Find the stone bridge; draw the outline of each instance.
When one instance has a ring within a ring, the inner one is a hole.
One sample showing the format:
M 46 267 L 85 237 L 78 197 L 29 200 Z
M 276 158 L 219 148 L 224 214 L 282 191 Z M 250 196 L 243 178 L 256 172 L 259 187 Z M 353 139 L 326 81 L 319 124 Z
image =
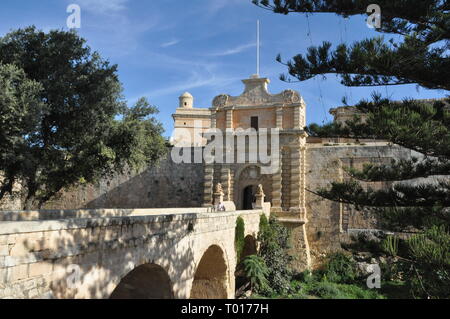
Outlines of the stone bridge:
M 20 212 L 1 212 L 0 217 L 0 298 L 162 298 L 234 298 L 236 258 L 234 238 L 237 217 L 241 216 L 245 220 L 246 250 L 256 250 L 255 239 L 259 229 L 260 215 L 270 213 L 270 203 L 265 203 L 262 209 L 246 211 L 218 212 L 212 213 L 210 208 L 168 209 L 127 209 Z

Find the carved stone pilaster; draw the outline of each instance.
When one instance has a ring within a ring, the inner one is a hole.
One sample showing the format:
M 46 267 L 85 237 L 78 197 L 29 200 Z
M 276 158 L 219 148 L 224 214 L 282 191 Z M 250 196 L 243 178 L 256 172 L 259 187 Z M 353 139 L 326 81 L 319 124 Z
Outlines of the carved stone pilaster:
M 301 172 L 301 156 L 299 146 L 291 148 L 291 181 L 290 204 L 290 212 L 299 212 L 300 208 L 300 194 Z
M 233 110 L 231 109 L 232 110 L 227 110 L 226 113 L 226 128 L 228 129 L 232 129 L 233 127 Z
M 277 108 L 276 113 L 276 127 L 280 129 L 284 128 L 283 127 L 283 109 L 281 108 Z
M 279 168 L 276 173 L 272 175 L 272 207 L 271 211 L 276 213 L 277 212 L 281 212 L 282 210 L 282 169 L 281 165 L 282 161 L 282 156 L 283 156 L 280 152 L 280 158 L 278 163 L 279 167 Z
M 217 128 L 217 114 L 216 110 L 213 110 L 211 116 L 211 128 L 213 128 L 213 129 Z
M 300 181 L 299 185 L 300 197 L 299 205 L 300 209 L 301 217 L 305 222 L 306 223 L 307 222 L 306 207 L 306 164 L 307 166 L 306 159 L 306 146 L 301 146 L 299 151 L 300 155 Z
M 290 176 L 291 178 L 291 167 L 290 152 L 290 148 L 288 147 L 283 147 L 282 150 L 282 207 L 283 211 L 289 211 L 290 205 L 290 199 L 291 181 Z
M 204 198 L 203 203 L 204 201 L 204 206 L 211 206 L 213 201 L 213 187 L 214 169 L 213 165 L 209 164 L 205 164 L 204 175 Z
M 297 106 L 295 107 L 294 108 L 294 129 L 298 129 L 302 128 L 301 125 L 301 107 Z
M 226 201 L 232 201 L 232 190 L 231 169 L 228 167 L 222 167 L 221 170 L 221 175 L 220 179 L 224 194 L 224 197 Z
M 220 183 L 217 183 L 213 195 L 213 205 L 217 206 L 218 205 L 221 203 L 223 203 L 224 198 L 224 194 L 222 186 Z

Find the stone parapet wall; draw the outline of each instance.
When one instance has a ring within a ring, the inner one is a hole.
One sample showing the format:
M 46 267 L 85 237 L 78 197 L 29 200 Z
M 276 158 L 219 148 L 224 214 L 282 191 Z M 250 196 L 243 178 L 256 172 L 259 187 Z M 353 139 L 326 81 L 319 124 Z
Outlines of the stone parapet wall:
M 246 226 L 246 234 L 256 237 L 259 227 L 260 214 L 269 214 L 271 205 L 265 205 L 262 210 L 215 213 L 207 213 L 207 209 L 181 208 L 175 213 L 162 209 L 158 215 L 156 210 L 132 210 L 64 211 L 57 215 L 45 215 L 49 212 L 41 212 L 46 218 L 39 218 L 35 212 L 12 212 L 7 215 L 9 220 L 29 219 L 26 221 L 0 221 L 0 298 L 108 298 L 123 278 L 134 269 L 144 264 L 157 264 L 165 270 L 171 280 L 173 293 L 176 298 L 189 298 L 196 270 L 204 253 L 209 247 L 214 246 L 221 250 L 226 263 L 226 297 L 234 298 L 234 270 L 236 265 L 234 245 L 236 218 L 242 215 Z M 67 216 L 84 216 L 68 220 Z

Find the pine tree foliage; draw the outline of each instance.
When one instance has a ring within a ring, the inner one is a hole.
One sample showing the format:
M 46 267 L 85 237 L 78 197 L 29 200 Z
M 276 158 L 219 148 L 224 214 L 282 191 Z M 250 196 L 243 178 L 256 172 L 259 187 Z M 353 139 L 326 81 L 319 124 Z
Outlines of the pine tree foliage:
M 245 258 L 242 262 L 246 276 L 250 281 L 251 287 L 261 291 L 267 290 L 268 284 L 267 276 L 269 275 L 269 270 L 266 265 L 263 259 L 256 255 L 250 255 Z
M 412 285 L 414 296 L 421 298 L 441 298 L 446 299 L 450 298 L 450 234 L 445 226 L 433 226 L 422 233 L 414 236 L 406 242 L 410 259 L 413 260 L 412 266 L 410 269 L 410 277 L 413 281 Z
M 450 59 L 446 56 L 449 48 L 448 41 L 450 37 L 450 19 L 449 15 L 450 3 L 445 0 L 412 0 L 400 1 L 382 0 L 376 2 L 382 9 L 382 24 L 378 31 L 384 34 L 396 34 L 405 37 L 402 42 L 391 39 L 387 41 L 382 37 L 367 39 L 357 42 L 350 46 L 341 44 L 331 51 L 332 44 L 326 41 L 320 47 L 310 47 L 306 55 L 298 55 L 286 63 L 288 67 L 289 75 L 301 81 L 309 79 L 317 75 L 330 74 L 337 74 L 341 76 L 343 84 L 347 86 L 370 86 L 407 84 L 416 83 L 427 88 L 448 90 L 450 86 L 450 74 L 441 70 L 450 70 Z M 255 4 L 266 9 L 283 14 L 295 13 L 335 13 L 344 17 L 365 14 L 368 6 L 374 2 L 369 0 L 252 0 Z
M 374 93 L 371 100 L 362 100 L 354 106 L 356 115 L 344 124 L 332 123 L 320 126 L 314 123 L 305 129 L 310 136 L 382 140 L 413 150 L 411 158 L 394 160 L 389 164 L 366 164 L 362 170 L 345 168 L 352 180 L 339 183 L 332 183 L 331 187 L 312 191 L 326 199 L 354 205 L 361 210 L 368 210 L 378 215 L 383 228 L 398 231 L 420 232 L 408 243 L 409 253 L 404 257 L 412 262 L 415 272 L 410 274 L 414 277 L 416 295 L 422 297 L 444 297 L 449 285 L 448 239 L 450 226 L 450 98 L 434 100 L 414 100 L 392 101 Z M 343 43 L 334 47 L 328 41 L 319 46 L 308 48 L 305 54 L 299 54 L 284 63 L 279 55 L 276 60 L 286 65 L 289 74 L 280 76 L 283 81 L 304 81 L 319 75 L 323 76 L 333 74 L 341 78 L 341 83 L 346 86 L 357 87 L 415 84 L 421 87 L 442 91 L 450 90 L 450 2 L 446 0 L 407 0 L 401 1 L 381 0 L 376 2 L 381 8 L 381 27 L 375 30 L 383 35 L 362 40 L 349 45 Z M 368 16 L 367 7 L 374 2 L 369 0 L 252 0 L 257 6 L 281 14 L 301 13 L 305 14 L 332 13 L 345 17 L 356 15 Z M 373 189 L 370 182 L 385 182 L 390 187 Z
M 268 281 L 268 285 L 263 289 L 259 289 L 259 292 L 265 295 L 270 295 L 273 293 L 283 294 L 290 290 L 290 281 L 292 277 L 292 270 L 290 266 L 293 259 L 289 254 L 290 231 L 284 226 L 272 218 L 268 221 L 265 215 L 262 215 L 260 219 L 260 232 L 258 237 L 259 247 L 258 256 L 262 258 L 269 271 L 266 277 Z

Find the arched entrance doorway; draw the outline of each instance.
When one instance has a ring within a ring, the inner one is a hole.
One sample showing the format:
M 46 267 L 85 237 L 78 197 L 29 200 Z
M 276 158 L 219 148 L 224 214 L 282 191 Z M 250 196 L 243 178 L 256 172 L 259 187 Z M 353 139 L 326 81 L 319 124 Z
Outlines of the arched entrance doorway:
M 242 209 L 246 210 L 250 210 L 253 209 L 253 203 L 255 202 L 254 189 L 255 187 L 251 185 L 246 187 L 245 187 L 243 191 L 243 205 Z
M 256 193 L 257 185 L 261 184 L 263 187 L 265 195 L 266 195 L 265 200 L 266 202 L 270 202 L 272 197 L 272 175 L 268 174 L 262 174 L 260 166 L 253 165 L 242 167 L 236 171 L 235 176 L 234 189 L 233 198 L 237 208 L 244 210 L 252 210 L 252 203 L 255 202 L 254 194 Z
M 166 271 L 161 267 L 155 264 L 145 264 L 136 268 L 124 277 L 111 295 L 110 299 L 174 299 L 170 279 Z
M 209 247 L 202 257 L 195 274 L 190 296 L 191 299 L 227 299 L 227 268 L 223 251 L 219 246 L 214 245 Z

